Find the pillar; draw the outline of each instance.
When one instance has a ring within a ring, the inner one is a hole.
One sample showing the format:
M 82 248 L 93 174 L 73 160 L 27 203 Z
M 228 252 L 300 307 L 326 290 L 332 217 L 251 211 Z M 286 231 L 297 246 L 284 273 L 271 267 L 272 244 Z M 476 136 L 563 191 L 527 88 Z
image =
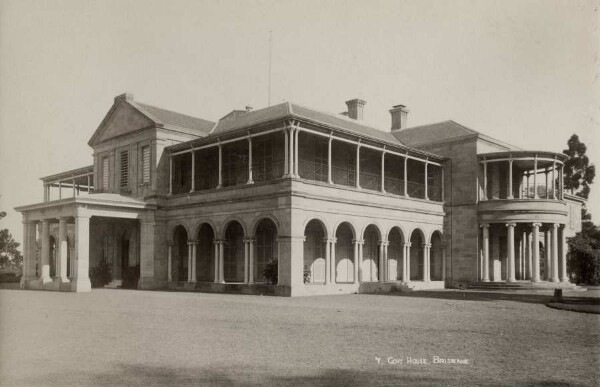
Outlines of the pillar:
M 141 220 L 140 223 L 140 278 L 138 284 L 138 288 L 145 289 L 153 288 L 155 285 L 155 280 L 154 276 L 155 270 L 154 264 L 155 258 L 155 222 L 152 220 Z
M 424 272 L 423 279 L 424 277 L 424 282 L 430 282 L 430 256 L 431 244 L 427 243 L 423 245 L 424 249 Z
M 214 249 L 214 283 L 219 283 L 219 272 L 220 274 L 219 267 L 220 247 L 220 243 L 217 239 L 213 241 Z
M 173 249 L 174 241 L 170 240 L 168 242 L 167 240 L 168 250 L 168 264 L 167 268 L 168 272 L 167 274 L 168 282 L 172 282 L 172 251 Z
M 560 229 L 560 234 L 559 232 L 560 238 L 559 242 L 560 248 L 560 282 L 569 282 L 567 271 L 567 257 L 568 247 L 565 233 L 566 229 L 566 225 L 562 225 Z
M 360 183 L 360 141 L 357 145 L 356 152 L 356 188 L 361 188 Z
M 557 199 L 556 195 L 555 184 L 556 165 L 556 157 L 555 157 L 553 162 L 552 171 L 552 197 L 553 199 Z
M 534 182 L 534 199 L 538 199 L 539 198 L 537 190 L 537 172 L 538 174 L 537 166 L 537 162 L 538 158 L 537 153 L 534 158 L 534 172 L 533 170 L 534 176 L 533 174 Z
M 404 161 L 403 169 L 404 185 L 404 195 L 405 197 L 409 197 L 408 190 L 408 181 L 407 177 L 408 171 L 407 169 L 408 157 L 405 156 Z
M 282 178 L 289 176 L 289 140 L 288 131 L 289 130 L 285 129 L 283 130 L 284 136 L 284 169 Z
M 378 254 L 379 252 L 378 263 L 378 281 L 380 282 L 384 282 L 385 280 L 385 246 L 387 242 L 383 241 L 379 241 L 379 249 Z
M 23 228 L 23 255 L 22 270 L 22 274 L 20 282 L 20 287 L 23 289 L 26 285 L 26 280 L 29 276 L 29 270 L 31 255 L 29 251 L 30 247 L 29 228 L 29 223 L 24 219 L 22 220 Z
M 52 280 L 50 277 L 50 267 L 49 256 L 50 252 L 49 239 L 49 220 L 43 220 L 42 223 L 41 248 L 41 279 L 43 283 L 51 282 Z
M 385 193 L 385 151 L 383 151 L 381 157 L 381 192 L 384 193 Z
M 89 277 L 89 244 L 90 222 L 90 218 L 91 217 L 79 214 L 75 216 L 75 257 L 74 274 L 71 283 L 71 291 L 78 292 L 87 292 L 91 291 L 91 283 Z
M 359 240 L 358 245 L 358 277 L 360 282 L 362 282 L 363 278 L 363 270 L 362 266 L 363 258 L 363 254 L 364 240 Z
M 197 272 L 196 268 L 197 262 L 197 249 L 198 241 L 192 241 L 191 262 L 191 282 L 196 282 L 197 280 Z
M 357 284 L 358 283 L 359 269 L 360 262 L 359 261 L 359 245 L 360 241 L 358 240 L 353 240 L 354 256 L 354 270 L 353 283 Z
M 292 124 L 290 124 L 289 127 L 289 150 L 288 154 L 289 160 L 289 177 L 293 177 L 294 173 L 294 128 Z
M 332 133 L 330 133 L 328 144 L 328 182 L 329 184 L 333 184 L 332 175 Z
M 515 267 L 514 244 L 514 229 L 516 225 L 515 223 L 506 223 L 507 231 L 507 267 L 508 271 L 507 278 L 507 282 L 515 282 Z
M 527 255 L 526 268 L 525 266 L 526 271 L 526 275 L 525 275 L 524 279 L 531 279 L 532 277 L 532 254 L 533 249 L 532 244 L 532 232 L 531 230 L 527 232 Z
M 428 192 L 428 164 L 429 163 L 425 162 L 424 173 L 424 184 L 425 190 L 424 195 L 424 199 L 428 200 L 429 199 Z
M 404 242 L 404 246 L 405 250 L 403 262 L 403 270 L 402 281 L 406 283 L 410 282 L 410 252 L 411 242 Z
M 552 268 L 551 277 L 550 282 L 559 282 L 558 261 L 558 224 L 554 223 L 551 230 L 552 235 L 551 237 L 552 253 L 551 257 L 552 263 L 551 262 Z
M 298 170 L 299 168 L 299 159 L 298 144 L 299 130 L 297 126 L 294 131 L 295 132 L 294 145 L 294 176 L 297 177 L 299 176 Z
M 330 245 L 331 251 L 330 255 L 330 259 L 331 265 L 330 270 L 331 278 L 330 276 L 331 282 L 332 284 L 336 284 L 336 273 L 337 275 L 336 266 L 336 248 L 337 238 L 331 238 Z
M 327 237 L 323 238 L 323 243 L 325 243 L 325 275 L 325 283 L 327 286 L 330 282 L 330 280 L 331 274 L 330 276 L 331 268 L 331 256 L 330 243 L 331 239 Z
M 446 244 L 444 241 L 442 244 L 442 281 L 444 281 L 445 283 L 446 277 Z
M 508 177 L 508 186 L 507 199 L 512 199 L 514 198 L 513 193 L 513 163 L 512 156 L 509 160 Z
M 191 156 L 191 186 L 190 193 L 193 193 L 195 190 L 195 172 L 196 174 L 195 167 L 195 153 L 192 149 Z
M 545 198 L 548 199 L 550 198 L 550 191 L 549 174 L 549 170 L 546 168 L 544 172 L 545 174 Z
M 218 265 L 219 271 L 219 282 L 221 283 L 225 283 L 224 276 L 224 243 L 226 243 L 222 240 L 218 242 L 219 246 L 219 261 Z
M 169 189 L 168 194 L 171 195 L 172 195 L 173 191 L 172 189 L 173 185 L 173 158 L 171 155 L 169 158 Z
M 539 245 L 539 228 L 541 227 L 541 223 L 532 223 L 533 228 L 532 235 L 533 252 L 532 256 L 533 260 L 533 270 L 531 278 L 531 282 L 540 282 L 540 278 Z
M 56 278 L 58 282 L 69 282 L 67 275 L 67 256 L 68 252 L 67 229 L 67 218 L 61 217 L 59 220 L 58 250 L 57 258 L 56 273 Z
M 253 162 L 252 147 L 252 139 L 250 136 L 248 139 L 248 150 L 249 154 L 248 161 L 249 159 L 248 166 L 248 177 L 247 184 L 253 184 L 253 170 L 252 166 Z
M 482 282 L 489 282 L 489 224 L 485 223 L 480 225 L 482 229 L 483 233 L 483 271 L 483 275 Z
M 249 239 L 249 273 L 248 282 L 252 285 L 255 281 L 254 275 L 255 259 L 254 255 L 255 251 L 255 245 L 254 247 L 255 240 L 253 239 Z
M 565 199 L 564 198 L 564 163 L 563 165 L 562 163 L 561 168 L 559 175 L 559 186 L 558 191 L 559 189 L 558 197 L 561 200 Z
M 487 166 L 487 161 L 484 160 L 483 163 L 483 200 L 487 200 L 488 199 L 487 195 L 488 189 L 488 185 Z
M 243 240 L 244 246 L 244 283 L 248 284 L 249 274 L 249 242 L 248 238 Z
M 219 142 L 218 147 L 218 183 L 217 188 L 222 188 L 223 184 L 223 178 L 222 180 L 223 175 L 222 170 L 222 146 Z
M 544 279 L 550 282 L 551 276 L 552 265 L 551 261 L 552 249 L 551 244 L 551 235 L 550 231 L 546 230 L 544 233 L 545 237 L 545 272 Z

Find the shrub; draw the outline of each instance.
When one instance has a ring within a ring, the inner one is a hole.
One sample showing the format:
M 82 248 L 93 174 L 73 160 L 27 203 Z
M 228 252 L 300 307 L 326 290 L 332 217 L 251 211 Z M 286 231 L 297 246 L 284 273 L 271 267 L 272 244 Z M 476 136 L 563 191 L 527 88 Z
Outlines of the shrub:
M 278 260 L 276 259 L 270 259 L 269 263 L 268 263 L 263 271 L 263 278 L 264 278 L 270 283 L 274 285 L 278 284 Z
M 136 289 L 137 287 L 140 275 L 140 265 L 132 266 L 133 267 L 128 266 L 123 270 L 122 277 L 122 288 Z
M 309 283 L 311 279 L 311 271 L 309 266 L 307 265 L 305 265 L 303 271 L 303 275 L 304 283 Z
M 90 279 L 92 287 L 102 287 L 107 284 L 112 280 L 112 266 L 109 262 L 101 261 L 98 265 L 90 270 Z
M 0 283 L 19 283 L 21 278 L 21 276 L 16 273 L 0 273 Z

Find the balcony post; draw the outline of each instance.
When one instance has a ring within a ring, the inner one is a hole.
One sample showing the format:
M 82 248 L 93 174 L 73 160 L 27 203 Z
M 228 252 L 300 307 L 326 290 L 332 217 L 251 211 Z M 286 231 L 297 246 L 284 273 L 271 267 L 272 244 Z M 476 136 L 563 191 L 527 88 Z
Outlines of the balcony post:
M 442 164 L 441 169 L 441 201 L 444 202 L 445 202 L 445 168 Z
M 248 177 L 247 184 L 253 184 L 253 174 L 252 165 L 253 161 L 252 152 L 252 139 L 249 135 L 248 140 L 248 150 L 249 154 L 248 161 Z
M 534 158 L 534 176 L 533 174 L 534 180 L 534 199 L 538 199 L 539 198 L 537 190 L 537 172 L 538 174 L 537 165 L 538 165 L 537 162 L 538 158 L 537 153 Z
M 561 170 L 559 176 L 560 181 L 559 188 L 559 194 L 560 200 L 563 200 L 564 198 L 564 162 L 561 166 Z
M 544 172 L 545 174 L 545 188 L 546 186 L 545 193 L 545 197 L 546 199 L 550 199 L 550 191 L 551 189 L 549 181 L 549 171 L 547 167 Z
M 428 163 L 429 162 L 425 161 L 424 172 L 424 191 L 425 189 L 424 195 L 424 199 L 429 200 L 428 189 Z
M 330 132 L 330 134 L 328 144 L 328 182 L 329 184 L 333 184 L 332 175 L 332 144 L 333 132 Z
M 555 157 L 553 162 L 552 173 L 552 197 L 553 199 L 557 199 L 556 195 L 555 184 L 556 166 L 556 157 Z
M 409 197 L 408 191 L 407 166 L 408 160 L 407 153 L 404 159 L 404 172 L 404 195 L 405 197 Z
M 528 170 L 526 173 L 525 171 L 526 179 L 526 188 L 525 193 L 526 191 L 526 197 L 524 198 L 529 199 L 530 197 L 529 189 L 530 183 L 530 173 Z
M 195 190 L 195 153 L 192 147 L 191 156 L 191 186 L 190 193 L 193 193 Z
M 508 267 L 507 282 L 515 282 L 515 265 L 514 242 L 514 230 L 517 223 L 506 223 L 507 231 L 507 249 L 508 259 L 507 265 Z
M 173 191 L 172 189 L 173 185 L 173 158 L 171 154 L 169 157 L 169 188 L 168 195 L 172 195 Z
M 383 151 L 382 150 L 381 161 L 381 192 L 384 193 L 385 193 L 385 147 Z
M 299 148 L 298 144 L 299 140 L 299 128 L 296 126 L 294 129 L 295 136 L 294 141 L 294 169 L 293 173 L 294 177 L 299 177 L 299 171 L 298 173 L 299 167 Z
M 223 184 L 222 173 L 222 145 L 219 141 L 218 148 L 218 184 L 216 188 L 222 188 Z
M 512 199 L 514 198 L 513 193 L 513 165 L 512 154 L 509 160 L 509 167 L 508 174 L 509 172 L 508 181 L 508 186 L 507 199 Z
M 288 177 L 289 173 L 289 138 L 288 131 L 286 128 L 283 130 L 284 136 L 284 170 L 282 178 Z
M 489 282 L 489 228 L 489 224 L 484 223 L 480 225 L 483 232 L 483 269 L 483 275 L 482 282 Z
M 487 166 L 487 162 L 484 158 L 483 165 L 484 169 L 483 170 L 483 175 L 484 173 L 483 180 L 483 200 L 487 200 L 488 198 L 487 194 L 488 190 L 488 185 Z
M 361 146 L 360 139 L 358 140 L 356 151 L 356 188 L 361 188 L 360 183 L 360 148 Z
M 59 200 L 63 199 L 62 198 L 62 181 L 60 181 L 58 182 L 59 194 Z
M 552 270 L 551 274 L 552 274 L 550 281 L 553 282 L 559 282 L 558 263 L 558 224 L 554 223 L 551 227 L 552 233 L 551 239 L 552 249 Z

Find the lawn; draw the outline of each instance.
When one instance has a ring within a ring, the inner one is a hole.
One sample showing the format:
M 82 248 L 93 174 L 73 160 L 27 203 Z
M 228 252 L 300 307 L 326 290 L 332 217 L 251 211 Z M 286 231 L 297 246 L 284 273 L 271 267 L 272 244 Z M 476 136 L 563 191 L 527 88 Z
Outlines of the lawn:
M 290 298 L 193 293 L 151 292 L 127 290 L 98 290 L 85 294 L 0 290 L 0 386 L 13 386 L 216 385 L 397 385 L 556 384 L 597 385 L 600 381 L 600 316 L 552 309 L 544 306 L 545 296 L 527 295 L 512 296 L 462 292 L 418 292 L 407 295 L 354 295 Z M 469 364 L 432 364 L 433 357 L 459 359 Z M 414 362 L 428 364 L 405 364 L 410 356 Z

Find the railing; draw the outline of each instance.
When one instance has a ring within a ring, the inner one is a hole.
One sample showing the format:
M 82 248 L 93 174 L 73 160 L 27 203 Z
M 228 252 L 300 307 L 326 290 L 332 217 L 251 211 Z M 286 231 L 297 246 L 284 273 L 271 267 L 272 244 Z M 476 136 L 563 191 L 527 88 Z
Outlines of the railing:
M 361 188 L 367 189 L 370 190 L 381 190 L 381 177 L 378 175 L 366 172 L 361 172 L 360 175 L 360 180 L 359 180 Z
M 242 164 L 233 166 L 231 165 L 223 167 L 223 186 L 234 186 L 239 185 L 246 184 L 248 180 L 248 167 Z
M 300 177 L 309 180 L 327 182 L 328 176 L 327 164 L 322 162 L 316 162 L 311 160 L 301 159 L 299 161 L 298 170 Z
M 408 195 L 409 196 L 415 198 L 425 198 L 425 185 L 421 183 L 419 183 L 408 181 L 407 185 Z
M 437 201 L 441 201 L 443 200 L 442 195 L 442 187 L 432 185 L 428 185 L 428 197 L 430 200 Z
M 254 182 L 264 182 L 274 180 L 282 177 L 284 170 L 284 160 L 272 160 L 269 158 L 267 159 L 260 159 L 253 162 L 253 170 L 252 168 Z
M 334 166 L 332 166 L 332 179 L 335 184 L 347 186 L 352 187 L 356 187 L 356 171 L 352 168 L 345 168 Z
M 385 191 L 396 195 L 404 195 L 404 180 L 389 177 L 385 177 Z

